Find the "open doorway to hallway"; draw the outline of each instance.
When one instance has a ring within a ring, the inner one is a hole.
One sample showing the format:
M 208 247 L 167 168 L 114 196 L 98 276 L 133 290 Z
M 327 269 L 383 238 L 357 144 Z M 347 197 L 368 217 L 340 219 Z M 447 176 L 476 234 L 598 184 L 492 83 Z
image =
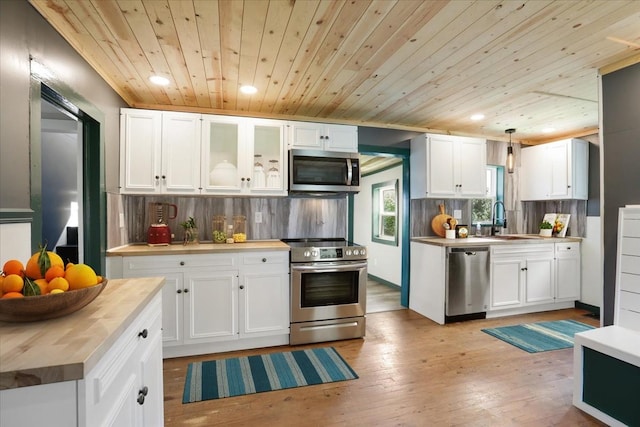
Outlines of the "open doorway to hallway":
M 368 252 L 368 270 L 369 278 L 367 292 L 367 313 L 400 309 L 408 306 L 408 243 L 409 207 L 408 176 L 409 150 L 385 147 L 360 147 L 361 173 L 360 192 L 353 196 L 353 239 L 356 243 L 366 245 Z
M 42 98 L 41 109 L 41 174 L 42 202 L 41 207 L 42 229 L 40 239 L 43 244 L 47 244 L 48 249 L 57 253 L 66 262 L 79 263 L 79 235 L 82 235 L 80 216 L 82 181 L 82 168 L 78 168 L 82 161 L 82 127 L 77 117 L 59 108 L 53 103 Z

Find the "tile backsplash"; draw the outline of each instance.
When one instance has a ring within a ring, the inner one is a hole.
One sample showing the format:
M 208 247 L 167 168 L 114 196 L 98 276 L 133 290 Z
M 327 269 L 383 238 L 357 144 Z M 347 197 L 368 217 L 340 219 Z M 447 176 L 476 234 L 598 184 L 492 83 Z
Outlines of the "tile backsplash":
M 199 239 L 204 242 L 212 240 L 212 220 L 214 215 L 224 215 L 229 225 L 234 215 L 243 215 L 247 217 L 246 225 L 247 239 L 254 240 L 311 237 L 347 237 L 347 197 L 331 198 L 266 198 L 212 197 L 122 195 L 110 194 L 108 198 L 108 248 L 131 243 L 144 243 L 147 239 L 147 230 L 150 224 L 150 203 L 168 203 L 177 205 L 177 217 L 168 221 L 168 225 L 175 236 L 174 241 L 181 242 L 185 233 L 179 224 L 190 217 L 194 218 L 199 230 Z M 261 215 L 262 223 L 255 223 L 255 215 L 258 211 Z M 114 220 L 123 218 L 123 222 Z

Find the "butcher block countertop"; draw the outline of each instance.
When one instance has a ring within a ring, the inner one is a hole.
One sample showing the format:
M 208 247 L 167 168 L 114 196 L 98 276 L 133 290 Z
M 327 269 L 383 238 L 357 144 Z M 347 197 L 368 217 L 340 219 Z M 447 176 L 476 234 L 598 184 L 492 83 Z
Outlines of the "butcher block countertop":
M 289 251 L 290 247 L 279 240 L 258 240 L 254 241 L 248 241 L 241 243 L 222 244 L 206 243 L 190 244 L 184 245 L 180 243 L 163 246 L 150 246 L 146 244 L 131 244 L 107 250 L 107 256 L 133 256 L 156 255 L 204 254 L 209 253 L 241 252 L 248 251 L 257 251 L 274 250 Z
M 475 246 L 527 244 L 556 243 L 581 242 L 582 239 L 578 237 L 543 237 L 533 234 L 519 234 L 515 235 L 487 236 L 481 237 L 471 236 L 467 238 L 448 239 L 439 237 L 415 237 L 410 240 L 413 242 L 428 244 L 447 247 L 454 247 Z
M 106 287 L 96 299 L 83 308 L 69 315 L 54 319 L 36 322 L 20 323 L 0 322 L 0 390 L 59 382 L 83 379 L 111 347 L 125 330 L 162 288 L 165 279 L 161 277 L 122 279 L 109 280 Z

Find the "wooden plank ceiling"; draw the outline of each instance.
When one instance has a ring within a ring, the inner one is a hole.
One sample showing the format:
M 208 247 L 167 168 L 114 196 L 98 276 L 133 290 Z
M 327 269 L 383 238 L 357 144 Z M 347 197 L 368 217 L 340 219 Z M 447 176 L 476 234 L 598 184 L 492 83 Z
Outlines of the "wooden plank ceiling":
M 531 143 L 598 132 L 598 69 L 620 62 L 630 64 L 640 61 L 640 1 L 456 0 L 452 1 L 390 0 L 30 0 L 30 2 L 131 107 L 319 121 L 480 136 L 506 141 L 505 128 L 517 128 L 512 140 Z M 147 78 L 155 74 L 169 78 L 169 86 L 154 86 Z M 259 88 L 255 95 L 240 94 L 239 87 L 246 84 Z M 469 120 L 473 113 L 484 113 L 485 119 L 476 122 Z M 541 130 L 548 126 L 557 129 L 545 135 Z

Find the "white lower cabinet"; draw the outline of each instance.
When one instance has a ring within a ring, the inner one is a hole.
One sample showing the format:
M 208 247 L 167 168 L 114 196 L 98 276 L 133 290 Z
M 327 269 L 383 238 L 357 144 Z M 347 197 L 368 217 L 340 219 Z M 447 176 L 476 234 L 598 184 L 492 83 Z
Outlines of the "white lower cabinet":
M 564 301 L 568 300 L 573 301 L 581 299 L 581 264 L 580 243 L 574 242 L 569 243 L 555 243 L 555 249 L 556 271 L 555 282 L 556 286 L 555 293 L 556 300 L 560 301 Z
M 212 254 L 141 256 L 122 257 L 123 277 L 165 276 L 165 284 L 163 291 L 163 317 L 162 322 L 164 357 L 173 357 L 288 343 L 289 327 L 289 291 L 288 252 L 278 251 Z M 267 338 L 254 342 L 250 340 L 255 337 Z
M 158 294 L 145 309 L 124 332 L 116 343 L 78 385 L 79 402 L 78 406 L 79 426 L 157 426 L 163 424 L 163 392 L 161 330 L 161 299 Z
M 510 310 L 514 312 L 526 312 L 537 311 L 541 308 L 546 309 L 553 309 L 569 307 L 580 298 L 580 243 L 575 242 L 567 243 L 549 243 L 518 245 L 492 245 L 491 250 L 491 288 L 490 311 Z

